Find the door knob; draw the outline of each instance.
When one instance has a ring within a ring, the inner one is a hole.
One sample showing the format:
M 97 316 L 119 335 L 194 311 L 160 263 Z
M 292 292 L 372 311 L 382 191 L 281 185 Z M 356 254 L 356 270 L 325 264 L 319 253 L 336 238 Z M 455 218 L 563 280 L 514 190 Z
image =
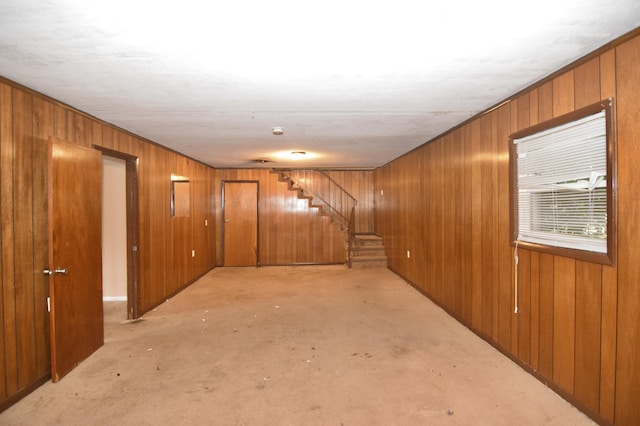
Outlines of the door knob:
M 68 275 L 68 269 L 66 268 L 57 268 L 53 270 L 45 269 L 43 272 L 44 275 L 48 275 L 49 276 L 55 274 L 53 273 L 60 275 Z
M 230 222 L 230 219 L 225 219 L 224 222 L 226 223 Z

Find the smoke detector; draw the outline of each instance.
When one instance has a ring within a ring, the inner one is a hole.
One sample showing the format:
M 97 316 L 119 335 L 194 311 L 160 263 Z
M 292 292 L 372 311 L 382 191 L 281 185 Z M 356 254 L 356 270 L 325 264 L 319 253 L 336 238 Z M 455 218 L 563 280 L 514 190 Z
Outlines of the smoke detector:
M 284 133 L 284 129 L 281 127 L 273 127 L 272 130 L 273 135 L 283 135 Z

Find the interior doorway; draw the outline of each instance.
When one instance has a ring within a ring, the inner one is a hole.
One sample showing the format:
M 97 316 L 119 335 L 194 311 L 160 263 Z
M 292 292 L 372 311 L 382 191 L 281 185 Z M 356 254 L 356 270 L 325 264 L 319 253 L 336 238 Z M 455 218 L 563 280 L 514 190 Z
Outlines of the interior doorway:
M 126 200 L 126 160 L 105 155 L 101 158 L 103 162 L 102 243 L 102 263 L 103 301 L 127 301 L 127 245 Z
M 104 206 L 109 202 L 105 198 L 107 190 L 113 192 L 115 206 L 113 211 L 108 205 L 103 211 L 103 227 L 105 223 L 106 216 L 120 216 L 115 225 L 118 229 L 114 231 L 119 236 L 103 235 L 111 244 L 103 249 L 103 261 L 108 261 L 103 266 L 103 277 L 113 281 L 114 288 L 105 282 L 103 297 L 107 296 L 107 300 L 126 300 L 127 319 L 135 319 L 139 318 L 138 264 L 139 219 L 138 196 L 138 157 L 98 146 L 93 147 L 103 153 L 103 169 L 113 173 L 113 185 L 103 188 L 103 194 Z M 122 280 L 126 283 L 126 290 L 123 298 Z M 125 217 L 123 225 L 122 218 L 123 208 Z M 124 188 L 122 187 L 123 171 L 124 173 Z M 104 271 L 108 268 L 116 268 L 112 271 Z M 111 249 L 112 253 L 104 252 Z M 123 242 L 123 232 L 125 237 Z M 127 275 L 123 279 L 123 274 Z
M 223 186 L 223 266 L 258 266 L 258 181 L 224 181 Z

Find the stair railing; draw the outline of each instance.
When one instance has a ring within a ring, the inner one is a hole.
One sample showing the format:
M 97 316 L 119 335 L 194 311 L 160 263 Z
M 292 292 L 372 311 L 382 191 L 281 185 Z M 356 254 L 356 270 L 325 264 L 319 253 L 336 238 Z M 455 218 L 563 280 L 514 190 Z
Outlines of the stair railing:
M 282 177 L 290 181 L 292 186 L 299 189 L 303 195 L 312 197 L 312 203 L 317 204 L 321 207 L 348 232 L 346 263 L 351 268 L 351 249 L 355 242 L 355 208 L 357 204 L 357 200 L 337 182 L 324 170 L 312 169 L 273 169 L 277 172 L 280 173 Z
M 347 243 L 347 265 L 349 269 L 352 267 L 352 250 L 354 246 L 356 241 L 355 222 L 355 204 L 351 210 L 348 229 L 349 237 Z

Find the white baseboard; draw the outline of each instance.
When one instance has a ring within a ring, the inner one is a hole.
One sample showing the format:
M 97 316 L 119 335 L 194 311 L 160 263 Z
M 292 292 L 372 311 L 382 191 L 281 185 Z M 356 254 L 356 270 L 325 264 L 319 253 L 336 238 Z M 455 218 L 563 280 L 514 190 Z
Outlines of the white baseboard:
M 103 300 L 104 302 L 115 301 L 127 301 L 127 296 L 103 296 Z

